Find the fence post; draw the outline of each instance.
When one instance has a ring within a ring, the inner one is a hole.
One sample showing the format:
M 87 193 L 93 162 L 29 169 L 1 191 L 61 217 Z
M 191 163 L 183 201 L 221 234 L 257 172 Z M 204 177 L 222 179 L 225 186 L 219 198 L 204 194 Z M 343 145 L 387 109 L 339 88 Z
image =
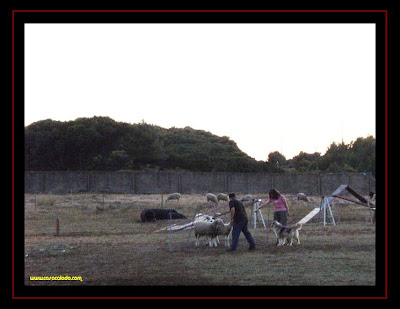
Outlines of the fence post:
M 86 183 L 87 181 L 86 186 L 87 192 L 90 192 L 91 188 L 91 184 L 89 183 L 91 183 L 91 179 L 90 179 L 91 177 L 90 172 L 88 172 L 86 178 L 87 179 Z
M 322 195 L 322 180 L 320 172 L 318 175 L 318 191 L 319 195 Z
M 133 188 L 134 194 L 137 194 L 137 187 L 136 183 L 137 181 L 136 177 L 136 173 L 134 172 L 132 172 L 132 176 Z
M 46 187 L 46 183 L 45 185 L 46 180 L 46 178 L 45 180 L 47 174 L 45 173 L 41 173 L 41 193 L 45 193 Z
M 56 222 L 56 236 L 59 236 L 59 228 L 60 224 L 59 223 L 59 219 L 57 215 Z

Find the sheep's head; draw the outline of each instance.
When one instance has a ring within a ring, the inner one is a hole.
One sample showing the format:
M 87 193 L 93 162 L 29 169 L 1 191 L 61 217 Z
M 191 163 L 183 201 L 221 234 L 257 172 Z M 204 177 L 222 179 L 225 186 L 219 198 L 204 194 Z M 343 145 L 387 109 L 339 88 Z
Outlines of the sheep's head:
M 211 231 L 215 232 L 218 231 L 219 227 L 219 225 L 217 221 L 213 221 L 211 222 L 210 223 L 210 227 Z
M 205 216 L 205 221 L 210 222 L 214 222 L 214 218 L 210 216 L 206 215 Z

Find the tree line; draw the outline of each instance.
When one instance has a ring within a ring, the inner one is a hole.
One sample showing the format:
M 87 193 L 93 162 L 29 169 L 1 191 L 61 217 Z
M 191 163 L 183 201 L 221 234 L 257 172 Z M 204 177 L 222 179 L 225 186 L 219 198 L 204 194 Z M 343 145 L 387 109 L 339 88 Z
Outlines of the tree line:
M 283 155 L 276 151 L 269 154 L 265 161 L 257 161 L 239 149 L 236 143 L 226 136 L 220 137 L 206 131 L 193 129 L 189 127 L 167 129 L 142 122 L 135 124 L 117 122 L 108 117 L 94 117 L 90 118 L 79 118 L 73 121 L 62 122 L 49 119 L 33 123 L 25 128 L 25 170 L 64 171 L 92 170 L 97 171 L 138 170 L 173 170 L 177 169 L 204 172 L 272 172 L 276 173 L 291 172 L 368 172 L 375 176 L 375 139 L 371 136 L 360 138 L 349 144 L 331 144 L 324 155 L 317 153 L 311 154 L 300 152 L 298 156 L 288 160 Z

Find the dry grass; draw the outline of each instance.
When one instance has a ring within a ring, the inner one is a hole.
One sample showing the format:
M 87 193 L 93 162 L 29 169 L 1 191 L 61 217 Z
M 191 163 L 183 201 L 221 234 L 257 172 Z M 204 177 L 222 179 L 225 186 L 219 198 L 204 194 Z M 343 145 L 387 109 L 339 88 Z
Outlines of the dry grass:
M 37 195 L 25 194 L 25 284 L 31 285 L 210 285 L 375 285 L 375 227 L 369 220 L 369 210 L 355 204 L 335 204 L 334 210 L 338 225 L 324 226 L 318 222 L 318 215 L 300 231 L 301 246 L 274 247 L 275 240 L 272 232 L 267 234 L 260 222 L 256 230 L 251 229 L 259 249 L 251 253 L 246 250 L 248 245 L 242 234 L 237 253 L 227 253 L 223 245 L 216 248 L 207 248 L 203 240 L 201 247 L 195 248 L 193 231 L 153 233 L 168 225 L 168 221 L 158 221 L 154 223 L 142 223 L 139 216 L 143 209 L 161 207 L 161 195 L 89 194 Z M 213 212 L 216 208 L 201 195 L 183 195 L 179 203 L 175 201 L 163 205 L 164 208 L 173 208 L 191 218 L 198 212 Z M 290 222 L 296 222 L 320 204 L 320 197 L 312 197 L 309 204 L 289 196 L 291 211 Z M 55 276 L 59 275 L 81 276 L 84 281 L 30 281 L 29 276 Z M 58 215 L 60 222 L 60 236 L 55 236 L 55 222 Z M 263 208 L 264 219 L 272 219 L 272 212 Z M 227 204 L 221 204 L 217 211 L 222 212 L 228 210 Z M 174 223 L 190 221 L 174 219 Z M 265 194 L 256 197 L 266 198 Z

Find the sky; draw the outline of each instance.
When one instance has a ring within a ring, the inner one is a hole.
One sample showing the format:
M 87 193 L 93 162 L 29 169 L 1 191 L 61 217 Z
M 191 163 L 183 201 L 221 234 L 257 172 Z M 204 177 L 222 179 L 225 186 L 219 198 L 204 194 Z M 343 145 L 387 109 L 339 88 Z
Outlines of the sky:
M 208 131 L 219 136 L 227 136 L 236 143 L 241 150 L 257 160 L 267 160 L 268 154 L 277 150 L 289 160 L 302 152 L 324 154 L 332 142 L 348 144 L 360 137 L 375 136 L 375 24 L 240 24 L 25 24 L 25 126 L 37 121 L 46 119 L 69 121 L 84 117 L 106 116 L 120 122 L 135 123 L 143 121 L 166 128 L 188 126 L 195 129 Z

